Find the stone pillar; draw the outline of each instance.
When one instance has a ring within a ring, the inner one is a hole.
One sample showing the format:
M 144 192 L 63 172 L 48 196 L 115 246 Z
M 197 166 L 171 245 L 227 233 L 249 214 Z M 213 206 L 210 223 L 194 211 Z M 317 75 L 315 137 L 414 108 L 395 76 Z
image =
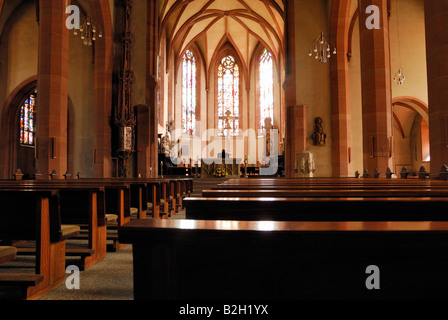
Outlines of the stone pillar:
M 348 63 L 347 55 L 348 47 L 348 31 L 350 23 L 350 1 L 334 0 L 332 3 L 331 12 L 330 43 L 335 45 L 337 50 L 337 55 L 332 57 L 330 61 L 331 93 L 331 116 L 332 138 L 332 175 L 335 177 L 347 177 L 352 175 L 350 161 L 350 144 L 351 146 L 349 124 L 350 126 L 350 113 Z
M 363 158 L 364 168 L 373 173 L 377 168 L 383 177 L 388 167 L 394 170 L 393 152 L 393 130 L 391 80 L 390 47 L 389 40 L 388 0 L 359 0 L 360 20 L 359 19 L 360 37 L 361 65 L 362 101 L 363 127 Z M 366 12 L 366 7 L 373 5 L 379 8 L 380 25 L 379 29 L 368 29 L 366 25 L 366 20 L 371 14 Z
M 158 8 L 157 1 L 149 1 L 147 9 L 147 59 L 148 62 L 147 67 L 147 79 L 146 94 L 147 104 L 149 107 L 149 139 L 150 157 L 148 165 L 152 170 L 152 177 L 158 177 L 158 168 L 159 164 L 158 157 L 158 125 L 159 121 L 158 117 L 157 92 L 160 87 L 157 81 L 158 64 L 157 62 L 159 49 L 158 42 L 159 44 L 158 27 L 159 23 L 158 18 Z
M 285 170 L 285 177 L 294 177 L 294 171 L 296 159 L 296 154 L 300 153 L 306 149 L 306 105 L 301 105 L 299 106 L 291 106 L 287 108 L 286 125 L 286 135 Z
M 57 172 L 60 179 L 67 170 L 67 117 L 68 95 L 68 78 L 69 32 L 65 25 L 66 18 L 64 1 L 56 0 L 41 0 L 39 4 L 39 38 L 38 73 L 37 88 L 38 92 L 37 101 L 38 114 L 36 119 L 37 133 L 37 168 L 45 179 L 50 179 L 49 175 L 53 170 Z
M 112 136 L 111 119 L 113 119 L 112 108 L 113 89 L 112 78 L 114 51 L 112 23 L 109 4 L 107 0 L 98 0 L 96 1 L 90 1 L 93 17 L 102 27 L 103 37 L 95 41 L 94 90 L 95 90 L 94 123 L 94 137 L 93 144 L 95 157 L 93 166 L 95 178 L 113 177 L 112 150 L 112 143 L 111 145 Z
M 286 125 L 285 132 L 285 177 L 294 177 L 295 158 L 296 153 L 300 153 L 306 149 L 306 105 L 297 105 L 296 66 L 295 58 L 296 54 L 295 45 L 295 17 L 294 0 L 286 0 L 286 25 L 285 36 L 286 50 L 285 73 L 285 81 L 284 85 L 285 95 L 286 119 L 285 120 Z
M 426 40 L 427 73 L 428 83 L 429 119 L 430 146 L 431 166 L 431 176 L 437 176 L 441 168 L 444 164 L 448 164 L 448 105 L 446 101 L 446 92 L 448 85 L 448 65 L 447 61 L 448 53 L 448 39 L 446 35 L 448 31 L 448 1 L 436 1 L 424 0 L 425 18 Z

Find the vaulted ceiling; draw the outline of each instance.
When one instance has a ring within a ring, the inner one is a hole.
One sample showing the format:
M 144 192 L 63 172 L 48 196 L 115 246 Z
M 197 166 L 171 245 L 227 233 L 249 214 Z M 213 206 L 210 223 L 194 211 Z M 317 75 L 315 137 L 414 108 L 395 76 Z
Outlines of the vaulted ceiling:
M 282 0 L 159 0 L 160 29 L 161 35 L 165 32 L 168 54 L 176 63 L 183 54 L 191 45 L 196 44 L 200 49 L 208 69 L 217 51 L 225 42 L 230 42 L 238 53 L 245 66 L 249 66 L 252 54 L 257 47 L 259 43 L 270 50 L 277 61 L 283 56 L 284 34 L 284 5 Z

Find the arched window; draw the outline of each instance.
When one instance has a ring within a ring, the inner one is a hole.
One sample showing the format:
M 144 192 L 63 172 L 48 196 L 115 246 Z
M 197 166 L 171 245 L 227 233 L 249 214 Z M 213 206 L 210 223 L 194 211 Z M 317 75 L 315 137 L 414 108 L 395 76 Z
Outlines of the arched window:
M 36 109 L 35 111 L 36 105 L 36 94 L 32 93 L 29 97 L 26 98 L 21 106 L 20 113 L 19 136 L 20 144 L 26 146 L 34 146 L 35 138 L 35 121 Z
M 264 49 L 260 57 L 259 62 L 259 83 L 260 87 L 259 106 L 260 110 L 259 129 L 263 129 L 265 126 L 265 120 L 269 117 L 271 121 L 271 125 L 273 125 L 273 103 L 274 99 L 273 88 L 273 63 L 272 54 L 266 49 Z
M 194 134 L 196 116 L 197 96 L 196 60 L 194 54 L 189 50 L 187 50 L 183 58 L 183 76 L 182 99 L 182 125 L 183 133 L 186 133 L 192 135 Z
M 218 131 L 219 135 L 236 136 L 239 132 L 239 102 L 240 98 L 239 96 L 240 92 L 239 87 L 239 68 L 234 58 L 230 54 L 222 59 L 218 69 Z

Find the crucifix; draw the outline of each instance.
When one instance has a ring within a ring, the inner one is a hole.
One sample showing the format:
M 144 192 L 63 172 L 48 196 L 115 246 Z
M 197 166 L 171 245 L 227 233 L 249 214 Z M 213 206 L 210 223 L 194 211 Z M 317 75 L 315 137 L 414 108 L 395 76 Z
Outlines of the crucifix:
M 229 110 L 228 109 L 225 113 L 225 116 L 221 116 L 220 119 L 224 120 L 224 130 L 231 130 L 232 128 L 230 124 L 231 121 L 235 119 L 235 117 L 231 115 L 231 111 Z
M 224 120 L 223 133 L 224 137 L 226 138 L 230 137 L 229 131 L 233 129 L 233 126 L 231 126 L 231 121 L 237 118 L 231 115 L 233 113 L 229 110 L 228 109 L 225 113 L 225 116 L 221 116 L 220 119 Z M 225 146 L 224 150 L 229 150 L 230 148 L 230 143 L 229 139 L 225 139 Z M 225 159 L 223 158 L 222 160 L 224 164 Z

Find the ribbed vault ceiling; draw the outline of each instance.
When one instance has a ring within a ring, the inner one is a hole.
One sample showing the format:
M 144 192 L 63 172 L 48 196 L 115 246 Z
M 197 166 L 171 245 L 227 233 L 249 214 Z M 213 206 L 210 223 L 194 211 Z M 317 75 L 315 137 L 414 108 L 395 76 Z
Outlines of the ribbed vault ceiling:
M 284 6 L 282 0 L 158 0 L 161 25 L 161 33 L 166 31 L 168 55 L 177 62 L 187 48 L 195 43 L 201 51 L 208 68 L 217 50 L 227 41 L 231 43 L 237 51 L 244 64 L 248 66 L 253 52 L 259 43 L 270 50 L 277 61 L 282 57 L 284 33 Z

